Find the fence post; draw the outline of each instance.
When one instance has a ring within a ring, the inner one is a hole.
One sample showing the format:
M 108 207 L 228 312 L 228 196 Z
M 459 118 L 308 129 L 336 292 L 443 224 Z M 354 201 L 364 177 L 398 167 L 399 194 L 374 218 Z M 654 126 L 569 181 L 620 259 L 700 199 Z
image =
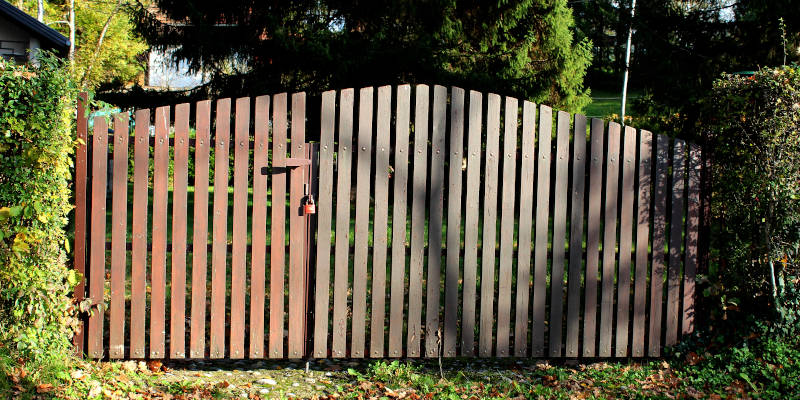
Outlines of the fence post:
M 87 111 L 88 96 L 86 92 L 82 92 L 78 95 L 77 104 L 77 112 L 76 123 L 77 139 L 81 141 L 76 150 L 75 173 L 75 231 L 73 251 L 73 268 L 81 275 L 79 281 L 74 290 L 74 299 L 76 304 L 81 303 L 85 297 L 86 233 L 87 229 L 86 222 L 87 151 L 87 132 L 88 128 Z M 84 343 L 85 317 L 81 315 L 78 329 L 73 338 L 76 354 L 83 355 L 84 349 Z

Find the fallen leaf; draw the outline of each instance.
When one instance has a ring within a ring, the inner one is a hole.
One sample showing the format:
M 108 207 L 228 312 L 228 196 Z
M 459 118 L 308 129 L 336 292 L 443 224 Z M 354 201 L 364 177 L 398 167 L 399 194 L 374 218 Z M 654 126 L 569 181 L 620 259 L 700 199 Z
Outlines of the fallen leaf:
M 54 385 L 47 383 L 43 384 L 40 384 L 36 386 L 36 389 L 37 393 L 46 393 L 52 390 Z

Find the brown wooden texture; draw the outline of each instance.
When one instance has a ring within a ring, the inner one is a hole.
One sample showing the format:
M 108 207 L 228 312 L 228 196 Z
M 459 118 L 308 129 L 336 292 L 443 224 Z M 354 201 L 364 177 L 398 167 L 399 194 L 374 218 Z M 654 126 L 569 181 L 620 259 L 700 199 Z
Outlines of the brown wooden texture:
M 602 286 L 601 295 L 598 356 L 603 357 L 610 357 L 612 353 L 612 343 L 614 303 L 614 286 L 617 240 L 617 226 L 618 192 L 620 173 L 620 125 L 611 121 L 608 128 L 608 145 L 606 155 L 606 175 L 603 244 Z
M 524 100 L 523 105 L 523 120 L 521 144 L 521 152 L 522 156 L 519 186 L 520 190 L 519 225 L 517 269 L 517 280 L 515 318 L 514 353 L 515 357 L 524 357 L 527 353 L 529 318 L 530 273 L 532 244 L 531 239 L 533 216 L 533 205 L 534 171 L 536 159 L 535 148 L 536 133 L 535 128 L 536 104 Z
M 349 283 L 349 238 L 350 216 L 351 169 L 353 153 L 352 149 L 354 89 L 345 89 L 340 92 L 340 104 L 338 138 L 337 165 L 336 218 L 334 292 L 332 357 L 343 357 L 347 355 L 346 341 L 348 308 L 347 302 Z
M 466 194 L 465 215 L 463 293 L 461 343 L 461 356 L 473 356 L 475 352 L 475 339 L 474 341 L 477 274 L 478 228 L 478 213 L 479 205 L 481 158 L 482 93 L 470 91 L 467 145 Z
M 669 139 L 662 135 L 657 135 L 656 144 L 656 168 L 654 186 L 653 228 L 650 299 L 648 346 L 648 356 L 655 357 L 660 356 L 662 332 L 662 310 L 665 257 L 664 251 L 666 243 L 666 211 L 667 189 L 667 173 L 669 165 Z
M 265 356 L 264 349 L 264 335 L 266 254 L 267 224 L 267 195 L 268 175 L 263 170 L 269 166 L 269 118 L 270 96 L 258 96 L 255 100 L 253 171 L 252 230 L 251 268 L 250 279 L 249 358 L 261 358 Z
M 109 333 L 109 358 L 124 358 L 125 304 L 125 287 L 126 279 L 127 205 L 128 151 L 129 129 L 129 116 L 126 112 L 114 115 L 114 129 L 115 133 L 113 163 L 112 214 L 111 287 Z
M 95 244 L 90 246 L 89 273 L 89 297 L 91 298 L 94 312 L 90 315 L 87 334 L 88 341 L 87 352 L 90 357 L 99 358 L 103 356 L 103 344 L 104 312 L 99 312 L 93 307 L 103 303 L 104 284 L 106 271 L 105 266 L 105 247 L 96 244 L 105 243 L 106 225 L 107 155 L 108 157 L 107 142 L 108 126 L 104 117 L 94 117 L 94 128 L 92 158 L 91 217 L 90 243 Z
M 247 225 L 249 145 L 250 98 L 245 97 L 236 99 L 234 138 L 230 147 L 234 150 L 233 229 L 231 259 L 231 295 L 230 318 L 230 358 L 239 359 L 244 357 L 245 310 Z
M 191 315 L 190 358 L 205 358 L 206 296 L 207 274 L 207 249 L 205 245 L 208 241 L 208 201 L 209 171 L 211 101 L 199 101 L 196 106 L 196 134 L 194 180 L 193 232 L 192 245 L 192 286 L 191 290 L 192 302 Z
M 305 244 L 306 236 L 305 232 L 306 218 L 303 212 L 304 185 L 308 171 L 308 167 L 292 168 L 290 174 L 290 203 L 289 208 L 290 238 L 289 294 L 288 317 L 288 358 L 297 359 L 305 356 L 305 326 L 307 318 L 306 311 L 306 305 Z M 305 133 L 305 118 L 306 98 L 305 93 L 294 93 L 292 97 L 291 132 L 291 158 L 306 158 Z
M 149 141 L 150 113 L 148 109 L 136 111 L 135 116 L 134 171 L 132 220 L 137 222 L 132 225 L 131 308 L 130 341 L 130 358 L 145 358 L 145 327 L 147 250 L 148 240 L 147 230 L 149 215 L 148 209 Z
M 533 304 L 532 319 L 533 323 L 531 352 L 533 357 L 544 357 L 544 346 L 545 304 L 546 298 L 547 250 L 549 223 L 549 205 L 552 125 L 552 108 L 540 104 L 539 120 L 538 157 L 538 170 L 536 204 L 535 240 Z
M 389 340 L 389 357 L 400 357 L 403 352 L 403 309 L 404 301 L 406 253 L 405 248 L 407 217 L 409 141 L 410 105 L 410 85 L 402 85 L 397 87 L 395 151 L 393 181 L 394 179 L 393 198 L 391 268 L 390 313 Z
M 700 147 L 692 144 L 689 149 L 688 192 L 687 196 L 688 208 L 686 219 L 685 256 L 683 282 L 683 307 L 681 327 L 681 335 L 687 335 L 693 332 L 695 316 L 695 279 L 698 262 L 698 240 L 700 220 L 700 183 L 702 168 L 702 156 Z
M 334 136 L 335 122 L 335 109 L 336 91 L 327 91 L 322 94 L 321 118 L 320 156 L 319 197 L 317 201 L 318 209 L 317 224 L 316 263 L 315 278 L 316 288 L 314 293 L 315 303 L 314 322 L 315 320 L 313 357 L 318 358 L 326 358 L 328 353 L 328 333 L 330 298 L 330 267 L 333 173 Z
M 269 358 L 282 358 L 284 354 L 284 282 L 285 260 L 285 223 L 286 209 L 285 205 L 286 197 L 286 172 L 283 168 L 287 152 L 287 93 L 283 93 L 273 96 L 273 120 L 272 143 L 272 164 L 271 219 L 270 276 L 268 354 Z
M 548 345 L 550 357 L 560 357 L 562 353 L 563 297 L 564 265 L 565 261 L 566 227 L 569 169 L 570 157 L 569 159 L 570 114 L 559 110 L 557 117 L 557 135 L 555 169 L 553 231 L 552 246 L 551 289 L 550 316 Z
M 492 355 L 494 311 L 494 294 L 496 278 L 495 269 L 495 259 L 497 220 L 497 198 L 499 163 L 500 113 L 501 97 L 495 94 L 490 93 L 487 97 L 486 129 L 487 133 L 485 152 L 485 169 L 483 181 L 484 185 L 483 229 L 481 250 L 481 279 L 479 353 L 480 357 L 488 357 Z
M 87 104 L 89 95 L 85 92 L 81 92 L 77 100 L 76 135 L 79 143 L 76 147 L 75 162 L 75 206 L 74 221 L 73 267 L 81 276 L 85 276 L 87 239 L 87 193 L 88 173 L 87 169 L 88 157 L 87 153 L 88 143 L 88 113 Z M 72 339 L 77 355 L 82 356 L 84 352 L 85 331 L 86 327 L 83 317 L 79 323 L 79 327 Z M 85 297 L 86 280 L 82 277 L 75 287 L 74 292 L 75 303 L 81 303 Z
M 500 243 L 498 282 L 497 322 L 496 356 L 505 357 L 510 355 L 511 290 L 512 286 L 514 235 L 514 219 L 516 175 L 516 164 L 518 117 L 518 102 L 516 98 L 506 97 L 505 102 L 504 136 L 503 143 L 503 164 L 501 208 Z
M 350 356 L 354 358 L 364 358 L 367 274 L 370 198 L 370 178 L 372 147 L 373 103 L 374 91 L 372 87 L 359 89 L 359 119 L 357 140 L 355 226 L 354 236 L 355 234 L 353 261 L 353 294 L 351 340 L 351 347 Z
M 453 87 L 451 91 L 451 101 L 449 155 L 449 173 L 448 186 L 447 243 L 445 286 L 444 328 L 443 336 L 442 356 L 449 357 L 456 357 L 459 309 L 458 305 L 461 247 L 461 219 L 462 171 L 464 124 L 464 89 Z
M 676 139 L 674 143 L 674 152 L 672 166 L 672 213 L 670 223 L 669 248 L 669 260 L 665 333 L 665 346 L 671 346 L 677 343 L 681 312 L 680 305 L 681 277 L 682 259 L 681 259 L 684 225 L 684 197 L 686 165 L 686 141 Z
M 581 290 L 581 274 L 583 267 L 583 246 L 584 208 L 586 165 L 586 117 L 580 114 L 575 114 L 574 121 L 571 202 L 570 233 L 567 304 L 567 315 L 565 356 L 571 358 L 578 357 L 579 341 L 579 330 Z
M 166 357 L 165 344 L 166 272 L 166 253 L 168 209 L 169 151 L 168 139 L 170 127 L 169 106 L 156 108 L 155 119 L 155 136 L 153 182 L 153 206 L 151 282 L 150 327 L 150 358 L 162 358 Z
M 227 225 L 228 203 L 229 154 L 230 142 L 230 122 L 231 100 L 226 98 L 217 101 L 215 148 L 215 161 L 213 218 L 212 251 L 212 270 L 210 338 L 210 358 L 222 358 L 225 354 L 226 292 L 227 270 L 226 262 L 227 252 Z
M 174 127 L 175 135 L 172 206 L 172 241 L 170 295 L 170 358 L 185 358 L 185 314 L 186 282 L 187 200 L 188 170 L 189 144 L 189 103 L 176 105 Z
M 604 132 L 605 128 L 603 120 L 593 118 L 591 122 L 591 138 L 588 204 L 587 231 L 586 258 L 586 269 L 584 281 L 585 303 L 583 321 L 583 349 L 582 356 L 587 357 L 594 357 L 596 353 L 597 301 L 598 273 L 600 234 L 600 224 L 602 196 L 602 186 L 604 155 Z
M 631 275 L 631 253 L 633 245 L 632 239 L 633 229 L 633 210 L 635 189 L 634 185 L 636 166 L 636 129 L 626 125 L 623 138 L 622 173 L 620 229 L 619 252 L 619 264 L 617 278 L 617 309 L 615 341 L 615 356 L 620 357 L 628 357 L 629 331 L 629 318 Z
M 407 346 L 406 357 L 420 357 L 420 350 L 422 290 L 424 254 L 424 244 L 426 195 L 428 139 L 429 89 L 427 85 L 416 85 L 414 148 L 412 192 L 411 227 L 411 247 L 409 277 L 409 288 Z
M 639 174 L 637 191 L 638 193 L 636 247 L 633 320 L 631 357 L 644 357 L 647 280 L 648 250 L 650 227 L 651 180 L 652 170 L 652 133 L 642 130 L 639 137 Z

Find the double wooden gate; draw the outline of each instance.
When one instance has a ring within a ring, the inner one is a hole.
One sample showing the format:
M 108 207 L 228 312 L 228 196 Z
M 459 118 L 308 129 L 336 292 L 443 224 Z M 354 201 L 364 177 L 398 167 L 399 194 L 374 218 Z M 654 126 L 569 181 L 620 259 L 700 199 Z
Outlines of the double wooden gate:
M 91 130 L 81 101 L 78 114 L 78 137 L 84 141 L 76 156 L 75 267 L 86 274 L 86 282 L 76 289 L 76 299 L 90 298 L 94 309 L 75 343 L 92 358 L 238 358 L 504 356 L 531 357 L 625 357 L 660 356 L 662 349 L 693 330 L 695 276 L 700 258 L 702 157 L 699 146 L 661 136 L 511 98 L 453 88 L 402 85 L 324 92 L 308 113 L 305 93 L 246 98 L 209 101 L 156 108 L 153 119 L 148 109 L 114 115 L 110 125 L 104 117 L 93 117 Z M 304 213 L 311 200 L 316 200 L 316 214 Z

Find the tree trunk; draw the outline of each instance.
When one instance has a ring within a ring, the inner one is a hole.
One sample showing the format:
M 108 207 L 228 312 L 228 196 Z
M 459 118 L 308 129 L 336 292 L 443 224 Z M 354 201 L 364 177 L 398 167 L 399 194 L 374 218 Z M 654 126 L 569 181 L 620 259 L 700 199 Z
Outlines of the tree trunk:
M 37 20 L 40 22 L 44 22 L 44 5 L 43 0 L 38 0 L 37 3 Z
M 70 65 L 74 68 L 75 45 L 76 47 L 75 40 L 75 0 L 70 0 L 69 5 L 69 25 L 69 35 L 70 45 L 68 58 L 70 61 Z

